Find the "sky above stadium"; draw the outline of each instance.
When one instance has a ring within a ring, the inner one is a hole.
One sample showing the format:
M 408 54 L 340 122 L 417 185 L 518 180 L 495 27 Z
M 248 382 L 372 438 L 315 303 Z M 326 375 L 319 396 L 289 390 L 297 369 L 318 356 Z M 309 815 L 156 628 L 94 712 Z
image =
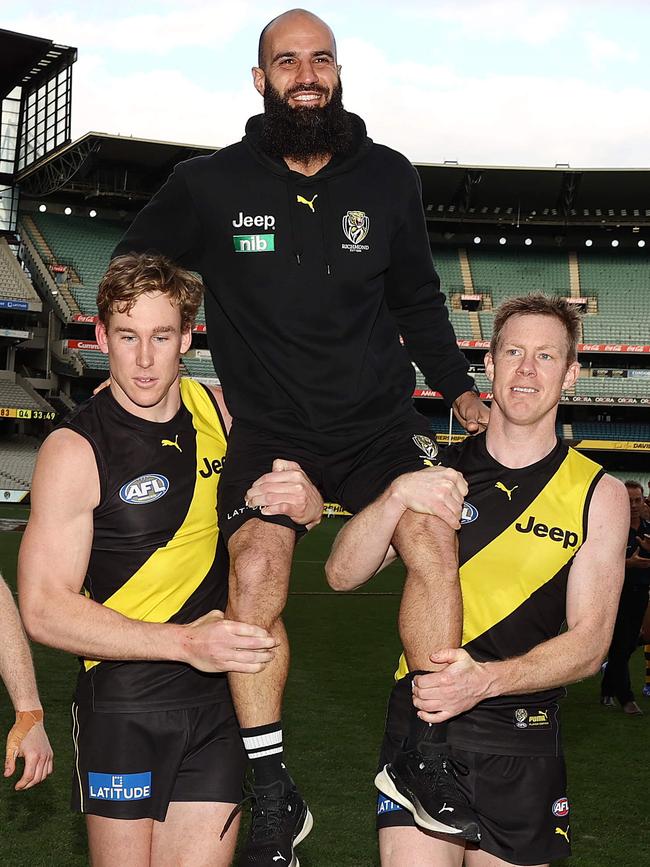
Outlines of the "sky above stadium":
M 573 0 L 557 2 L 518 0 L 382 0 L 347 2 L 317 0 L 307 8 L 324 18 L 336 32 L 346 108 L 362 115 L 372 138 L 403 151 L 412 161 L 503 165 L 646 166 L 650 163 L 650 65 L 645 60 L 650 37 L 650 4 L 645 0 Z M 261 99 L 252 88 L 250 69 L 255 62 L 259 32 L 269 19 L 290 7 L 287 3 L 210 0 L 105 2 L 73 0 L 26 0 L 22 4 L 0 0 L 0 26 L 77 47 L 80 55 L 73 74 L 73 137 L 96 131 L 219 147 L 241 138 L 246 118 L 262 110 Z

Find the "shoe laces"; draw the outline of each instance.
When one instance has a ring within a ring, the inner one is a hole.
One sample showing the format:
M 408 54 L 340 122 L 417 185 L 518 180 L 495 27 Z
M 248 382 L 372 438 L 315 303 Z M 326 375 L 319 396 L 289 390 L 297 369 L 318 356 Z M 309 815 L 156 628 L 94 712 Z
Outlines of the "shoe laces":
M 469 768 L 463 763 L 443 752 L 430 757 L 425 757 L 420 754 L 418 755 L 420 768 L 429 780 L 432 789 L 436 789 L 444 795 L 457 799 L 461 799 L 468 803 L 468 799 L 457 786 L 458 776 L 468 776 Z
M 235 806 L 225 822 L 220 838 L 222 840 L 237 816 L 244 808 L 247 803 L 252 802 L 252 809 L 250 835 L 252 841 L 257 842 L 272 838 L 277 835 L 280 830 L 283 819 L 287 811 L 286 797 L 276 797 L 266 794 L 258 794 L 254 789 L 250 789 L 245 792 L 245 797 Z
M 251 839 L 257 842 L 277 836 L 287 810 L 286 798 L 275 798 L 268 795 L 254 796 L 251 822 Z

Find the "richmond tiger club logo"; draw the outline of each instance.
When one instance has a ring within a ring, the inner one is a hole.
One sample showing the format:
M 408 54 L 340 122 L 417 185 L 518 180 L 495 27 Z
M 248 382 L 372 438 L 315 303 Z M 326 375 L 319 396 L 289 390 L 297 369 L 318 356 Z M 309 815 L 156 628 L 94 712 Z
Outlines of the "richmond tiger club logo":
M 342 244 L 342 249 L 354 252 L 361 252 L 369 250 L 369 245 L 360 243 L 367 237 L 370 227 L 370 219 L 363 211 L 357 210 L 349 210 L 342 219 L 342 225 L 343 231 L 350 244 Z
M 431 438 L 421 435 L 414 435 L 412 439 L 414 443 L 421 453 L 421 459 L 425 465 L 430 467 L 435 466 L 434 461 L 438 453 L 438 446 Z

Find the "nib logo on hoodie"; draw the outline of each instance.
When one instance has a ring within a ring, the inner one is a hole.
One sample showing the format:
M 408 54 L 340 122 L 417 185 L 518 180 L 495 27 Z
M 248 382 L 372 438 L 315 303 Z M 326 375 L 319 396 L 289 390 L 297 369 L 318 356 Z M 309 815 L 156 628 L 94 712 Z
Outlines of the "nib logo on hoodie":
M 243 234 L 233 235 L 233 241 L 235 253 L 275 252 L 275 234 L 263 234 Z M 232 222 L 233 228 L 252 227 L 261 228 L 266 230 L 275 228 L 275 217 L 269 214 L 250 216 L 240 211 L 236 218 Z

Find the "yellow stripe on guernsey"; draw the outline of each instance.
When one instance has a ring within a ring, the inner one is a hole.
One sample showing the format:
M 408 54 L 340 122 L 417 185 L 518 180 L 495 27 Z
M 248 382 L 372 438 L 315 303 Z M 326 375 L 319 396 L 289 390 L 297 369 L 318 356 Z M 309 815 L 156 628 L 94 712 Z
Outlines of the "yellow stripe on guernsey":
M 226 448 L 226 437 L 212 401 L 201 384 L 184 377 L 180 382 L 182 400 L 191 415 L 196 434 L 196 450 L 197 472 L 192 500 L 184 521 L 165 547 L 159 548 L 125 584 L 102 604 L 132 619 L 148 622 L 166 622 L 180 610 L 208 573 L 215 557 L 218 534 L 215 504 L 219 475 L 215 473 L 207 480 L 198 475 L 200 456 L 215 454 L 215 444 L 224 455 Z M 97 665 L 98 661 L 84 660 L 86 672 Z
M 583 543 L 583 518 L 587 495 L 594 478 L 601 469 L 598 465 L 571 448 L 566 457 L 554 475 L 525 511 L 502 532 L 460 567 L 460 579 L 463 602 L 463 628 L 462 645 L 466 645 L 492 628 L 514 612 L 539 589 L 554 578 L 571 559 Z M 409 672 L 403 653 L 395 677 L 399 680 Z M 537 524 L 546 525 L 538 532 L 545 533 L 536 544 L 532 544 Z M 555 529 L 554 538 L 549 537 L 551 528 Z M 516 527 L 529 529 L 526 533 Z

